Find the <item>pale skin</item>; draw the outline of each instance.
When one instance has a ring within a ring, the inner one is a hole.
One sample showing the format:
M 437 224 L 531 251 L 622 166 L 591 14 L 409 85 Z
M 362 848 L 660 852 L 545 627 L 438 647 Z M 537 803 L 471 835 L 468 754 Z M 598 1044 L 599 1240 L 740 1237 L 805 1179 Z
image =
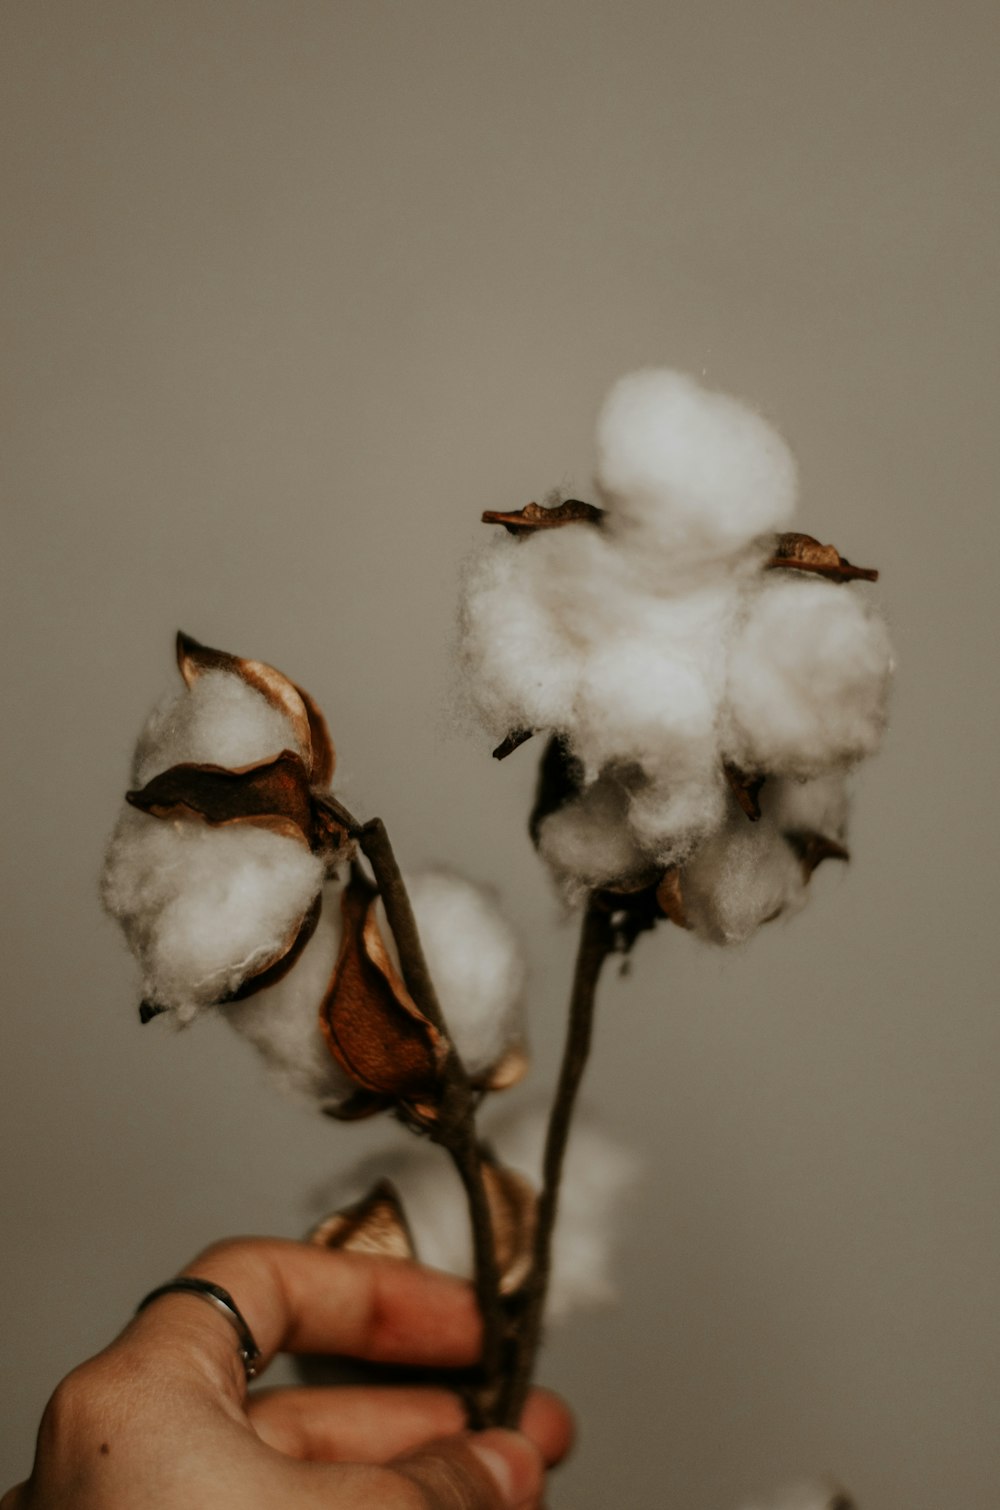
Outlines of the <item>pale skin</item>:
M 543 1390 L 531 1393 L 518 1431 L 467 1432 L 459 1396 L 438 1386 L 292 1388 L 248 1393 L 233 1328 L 224 1316 L 198 1296 L 171 1294 L 155 1301 L 104 1351 L 75 1370 L 58 1386 L 42 1418 L 32 1476 L 0 1499 L 0 1510 L 223 1510 L 493 1510 L 534 1510 L 542 1504 L 546 1469 L 561 1461 L 572 1441 L 572 1421 L 563 1403 Z M 482 1331 L 471 1290 L 461 1281 L 404 1261 L 333 1252 L 280 1240 L 247 1239 L 225 1242 L 208 1249 L 182 1271 L 221 1284 L 237 1301 L 267 1362 L 279 1351 L 319 1353 L 439 1369 L 466 1368 L 476 1361 Z

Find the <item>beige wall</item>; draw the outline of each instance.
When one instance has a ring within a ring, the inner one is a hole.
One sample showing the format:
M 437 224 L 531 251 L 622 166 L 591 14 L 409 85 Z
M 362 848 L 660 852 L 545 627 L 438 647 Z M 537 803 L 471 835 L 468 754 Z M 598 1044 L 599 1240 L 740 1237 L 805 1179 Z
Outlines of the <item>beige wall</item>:
M 389 1129 L 341 1131 L 271 1096 L 245 1048 L 214 1023 L 178 1037 L 136 1023 L 131 962 L 96 902 L 95 877 L 141 714 L 170 680 L 173 628 L 281 665 L 330 710 L 351 804 L 387 818 L 405 859 L 444 858 L 499 882 L 530 943 L 539 1080 L 550 1078 L 571 945 L 523 834 L 531 752 L 499 768 L 447 718 L 447 657 L 456 571 L 483 507 L 516 507 L 561 479 L 587 489 L 592 418 L 605 386 L 630 366 L 665 360 L 751 398 L 780 424 L 802 460 L 804 527 L 884 570 L 878 593 L 893 624 L 901 662 L 892 736 L 860 792 L 850 874 L 820 874 L 808 914 L 726 958 L 677 935 L 644 941 L 631 979 L 608 984 L 589 1100 L 646 1153 L 649 1180 L 629 1226 L 622 1309 L 555 1336 L 544 1372 L 579 1405 L 583 1440 L 552 1505 L 728 1510 L 744 1492 L 811 1468 L 837 1469 L 868 1510 L 994 1510 L 1000 1373 L 995 856 L 995 645 L 987 615 L 1000 561 L 993 451 L 997 362 L 997 11 L 992 4 L 833 0 L 464 0 L 7 0 L 0 10 L 3 115 L 5 820 L 3 1335 L 7 1380 L 1 1479 L 26 1471 L 34 1420 L 56 1377 L 124 1320 L 136 1298 L 208 1239 L 235 1230 L 300 1231 L 315 1186 Z

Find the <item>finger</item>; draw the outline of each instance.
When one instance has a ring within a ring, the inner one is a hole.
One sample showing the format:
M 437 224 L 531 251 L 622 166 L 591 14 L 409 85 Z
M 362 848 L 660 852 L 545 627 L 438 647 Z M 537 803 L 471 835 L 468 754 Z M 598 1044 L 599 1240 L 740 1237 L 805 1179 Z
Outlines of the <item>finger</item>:
M 287 1455 L 308 1461 L 383 1463 L 420 1447 L 428 1441 L 461 1431 L 466 1425 L 466 1411 L 454 1392 L 432 1387 L 340 1388 L 293 1388 L 262 1392 L 250 1398 L 247 1409 L 252 1424 L 262 1440 Z M 535 1390 L 529 1398 L 520 1424 L 522 1432 L 535 1444 L 549 1467 L 563 1459 L 573 1440 L 573 1419 L 563 1402 L 548 1392 Z
M 452 1277 L 405 1261 L 321 1249 L 307 1244 L 271 1239 L 243 1239 L 219 1244 L 209 1249 L 186 1267 L 183 1274 L 206 1278 L 228 1290 L 248 1322 L 261 1351 L 260 1369 L 281 1349 L 295 1352 L 344 1354 L 373 1361 L 444 1367 L 466 1366 L 477 1360 L 482 1328 L 470 1286 Z M 158 1299 L 136 1317 L 123 1335 L 122 1345 L 185 1351 L 194 1367 L 211 1363 L 216 1379 L 226 1379 L 242 1395 L 241 1373 L 236 1366 L 235 1334 L 228 1320 L 198 1296 L 174 1293 Z
M 381 1463 L 414 1450 L 431 1440 L 463 1431 L 467 1415 L 457 1395 L 444 1389 L 412 1387 L 371 1388 L 344 1387 L 326 1388 L 290 1388 L 258 1393 L 248 1401 L 247 1411 L 253 1427 L 264 1442 L 287 1455 L 309 1461 L 335 1462 L 348 1461 Z
M 538 1449 L 519 1433 L 492 1429 L 475 1435 L 454 1437 L 429 1445 L 408 1456 L 396 1460 L 393 1467 L 421 1490 L 427 1510 L 454 1510 L 458 1505 L 464 1510 L 528 1510 L 540 1501 L 544 1480 L 544 1464 Z

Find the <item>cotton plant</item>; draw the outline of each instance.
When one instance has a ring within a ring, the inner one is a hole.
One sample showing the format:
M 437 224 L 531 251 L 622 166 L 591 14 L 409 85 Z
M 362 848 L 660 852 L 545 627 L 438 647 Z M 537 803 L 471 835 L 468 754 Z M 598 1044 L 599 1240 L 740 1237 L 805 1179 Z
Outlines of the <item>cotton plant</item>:
M 603 963 L 661 923 L 686 927 L 710 944 L 744 944 L 763 923 L 801 908 L 818 864 L 847 857 L 848 778 L 882 736 L 893 659 L 884 625 L 862 587 L 877 575 L 791 528 L 797 492 L 795 461 L 779 435 L 751 409 L 674 371 L 649 370 L 626 377 L 612 389 L 598 421 L 595 503 L 558 497 L 482 517 L 494 527 L 469 563 L 461 589 L 459 659 L 468 699 L 502 759 L 537 736 L 541 754 L 529 832 L 566 905 L 582 916 L 563 1061 L 549 1106 L 496 1117 L 488 1107 L 527 1070 L 524 955 L 493 891 L 446 868 L 400 869 L 380 819 L 358 820 L 333 793 L 334 748 L 321 711 L 308 693 L 274 668 L 177 637 L 181 687 L 153 711 L 135 749 L 131 788 L 106 854 L 102 893 L 140 964 L 142 1017 L 186 1025 L 217 1012 L 260 1051 L 276 1084 L 340 1123 L 381 1114 L 420 1138 L 340 1179 L 333 1212 L 317 1222 L 310 1240 L 333 1247 L 413 1258 L 471 1276 L 483 1320 L 483 1359 L 466 1396 L 472 1425 L 517 1423 L 533 1373 L 545 1321 L 612 1298 L 617 1204 L 635 1180 L 634 1159 L 585 1120 L 572 1127 Z

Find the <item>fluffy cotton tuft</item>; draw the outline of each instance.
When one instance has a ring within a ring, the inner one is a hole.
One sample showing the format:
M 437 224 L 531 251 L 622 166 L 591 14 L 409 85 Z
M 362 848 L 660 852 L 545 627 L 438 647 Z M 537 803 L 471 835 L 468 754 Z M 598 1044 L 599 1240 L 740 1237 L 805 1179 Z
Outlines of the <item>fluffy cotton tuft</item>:
M 649 860 L 628 824 L 630 797 L 626 785 L 609 774 L 585 788 L 581 795 L 546 817 L 539 826 L 538 852 L 555 874 L 563 878 L 569 887 L 591 888 L 615 883 L 627 884 L 649 869 Z
M 276 1087 L 293 1095 L 327 1104 L 346 1100 L 357 1088 L 331 1054 L 320 1025 L 319 1012 L 336 963 L 342 937 L 341 884 L 333 880 L 324 887 L 322 909 L 317 927 L 295 964 L 279 982 L 247 998 L 219 1008 L 231 1026 L 251 1042 L 264 1057 Z
M 780 774 L 812 775 L 826 767 L 855 762 L 875 752 L 884 733 L 888 687 L 894 661 L 885 624 L 851 588 L 796 575 L 771 573 L 755 595 L 730 660 L 728 702 L 732 732 L 730 739 L 732 757 L 743 767 Z
M 651 370 L 625 377 L 611 392 L 598 423 L 599 483 L 607 511 L 602 523 L 582 520 L 487 542 L 467 572 L 461 613 L 460 652 L 470 700 L 496 742 L 521 729 L 558 736 L 580 778 L 557 812 L 541 813 L 536 822 L 539 850 L 570 902 L 595 886 L 631 885 L 644 873 L 680 865 L 698 933 L 721 942 L 740 941 L 777 910 L 793 910 L 804 897 L 801 864 L 780 835 L 821 833 L 841 841 L 845 825 L 843 789 L 801 789 L 805 780 L 835 777 L 876 749 L 884 729 L 892 656 L 885 626 L 857 587 L 766 564 L 795 504 L 795 465 L 781 438 L 753 411 L 675 371 Z M 734 780 L 763 776 L 766 822 L 755 832 L 737 806 L 726 769 Z M 777 813 L 778 798 L 800 812 Z M 823 805 L 828 797 L 837 808 L 835 820 Z
M 790 1485 L 776 1495 L 745 1505 L 742 1510 L 852 1510 L 853 1502 L 840 1487 L 828 1479 L 805 1481 Z
M 323 883 L 324 861 L 292 839 L 245 824 L 215 828 L 187 819 L 162 820 L 126 807 L 112 837 L 102 878 L 102 897 L 107 910 L 118 919 L 141 966 L 144 995 L 187 1021 L 201 1008 L 229 995 L 287 947 Z
M 611 1303 L 617 1298 L 611 1270 L 620 1205 L 638 1178 L 638 1164 L 632 1153 L 583 1119 L 573 1127 L 564 1168 L 547 1311 L 549 1319 L 562 1321 L 574 1312 Z M 393 1150 L 369 1159 L 328 1194 L 329 1204 L 340 1208 L 362 1197 L 378 1178 L 388 1177 L 399 1191 L 420 1260 L 430 1266 L 469 1278 L 474 1268 L 467 1206 L 459 1179 L 443 1151 L 425 1144 Z M 542 1112 L 520 1112 L 485 1130 L 501 1161 L 530 1179 L 538 1189 L 545 1122 Z
M 523 1035 L 522 1000 L 527 970 L 517 935 L 497 907 L 495 893 L 445 868 L 428 868 L 405 879 L 425 957 L 448 1029 L 469 1074 L 475 1079 L 492 1068 Z M 376 909 L 381 933 L 395 955 L 394 945 L 381 900 Z
M 201 674 L 192 686 L 166 698 L 151 714 L 138 743 L 133 770 L 133 782 L 138 788 L 173 765 L 185 763 L 208 763 L 235 770 L 267 760 L 288 749 L 301 754 L 290 721 L 242 678 L 227 671 L 213 670 Z
M 662 551 L 671 563 L 688 566 L 731 556 L 766 532 L 781 529 L 793 515 L 796 495 L 796 466 L 782 438 L 760 416 L 733 397 L 704 388 L 688 375 L 667 369 L 649 369 L 622 378 L 611 391 L 598 421 L 598 478 L 615 530 L 639 537 L 644 548 Z
M 806 885 L 801 863 L 776 826 L 766 818 L 752 825 L 738 810 L 700 848 L 683 870 L 684 909 L 689 923 L 696 933 L 712 942 L 729 945 L 745 943 L 766 921 L 798 910 L 806 901 Z

